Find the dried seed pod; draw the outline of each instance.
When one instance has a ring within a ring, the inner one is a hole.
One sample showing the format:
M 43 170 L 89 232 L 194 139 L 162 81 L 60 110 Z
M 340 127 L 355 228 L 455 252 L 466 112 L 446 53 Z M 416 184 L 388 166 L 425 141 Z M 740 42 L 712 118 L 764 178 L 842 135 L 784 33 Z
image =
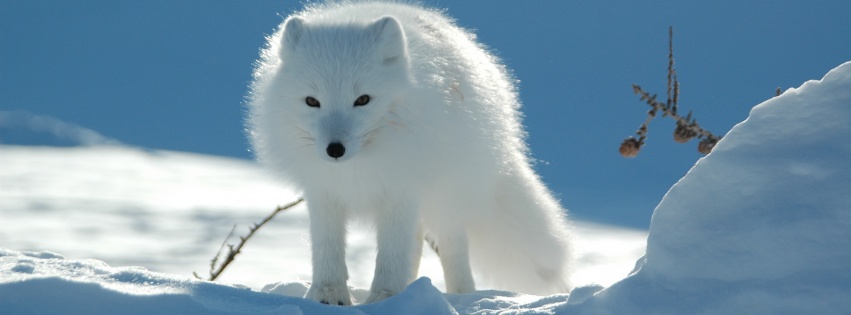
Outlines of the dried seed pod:
M 627 137 L 622 143 L 619 150 L 620 154 L 625 157 L 630 158 L 637 156 L 639 152 L 641 146 L 641 142 L 633 137 Z
M 678 120 L 677 126 L 673 134 L 675 141 L 679 143 L 685 143 L 698 135 L 697 131 L 692 128 L 693 125 L 688 125 L 681 123 Z
M 709 154 L 717 143 L 719 139 L 713 137 L 709 137 L 704 139 L 698 144 L 698 151 L 703 154 Z

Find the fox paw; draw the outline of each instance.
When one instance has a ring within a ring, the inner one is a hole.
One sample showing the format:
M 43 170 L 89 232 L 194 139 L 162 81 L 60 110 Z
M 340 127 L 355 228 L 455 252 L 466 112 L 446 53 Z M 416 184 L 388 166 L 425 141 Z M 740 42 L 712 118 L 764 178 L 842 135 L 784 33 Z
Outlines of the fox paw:
M 396 294 L 395 292 L 385 291 L 387 290 L 383 290 L 381 291 L 375 292 L 371 292 L 366 302 L 367 304 L 381 301 L 386 299 Z
M 305 298 L 320 302 L 324 304 L 346 306 L 352 305 L 352 301 L 348 287 L 344 284 L 340 285 L 328 285 L 320 286 L 312 285 L 306 294 Z

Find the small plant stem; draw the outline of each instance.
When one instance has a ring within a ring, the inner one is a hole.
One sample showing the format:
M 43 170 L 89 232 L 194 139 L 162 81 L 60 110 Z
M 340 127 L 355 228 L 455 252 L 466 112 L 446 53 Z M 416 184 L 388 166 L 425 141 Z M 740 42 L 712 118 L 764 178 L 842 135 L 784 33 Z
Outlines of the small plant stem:
M 249 227 L 249 232 L 247 235 L 239 237 L 240 241 L 237 245 L 226 244 L 227 240 L 232 236 L 236 226 L 232 228 L 216 255 L 211 261 L 208 281 L 215 281 L 230 264 L 234 261 L 236 256 L 241 252 L 241 250 L 246 243 L 254 234 L 261 227 L 267 223 L 278 213 L 293 207 L 304 201 L 303 197 L 284 206 L 278 206 L 272 213 L 268 215 L 260 222 Z M 224 261 L 220 265 L 216 266 L 222 251 L 227 246 L 227 250 Z M 200 280 L 201 278 L 197 273 L 193 272 L 193 275 Z

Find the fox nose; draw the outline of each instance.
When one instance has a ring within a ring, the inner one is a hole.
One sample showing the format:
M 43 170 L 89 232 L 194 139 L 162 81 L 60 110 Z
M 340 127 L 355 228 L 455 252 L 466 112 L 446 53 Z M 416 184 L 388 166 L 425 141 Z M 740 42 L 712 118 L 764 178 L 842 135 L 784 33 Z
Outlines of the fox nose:
M 339 142 L 333 142 L 328 145 L 326 149 L 326 153 L 331 157 L 336 159 L 342 157 L 345 153 L 345 147 Z

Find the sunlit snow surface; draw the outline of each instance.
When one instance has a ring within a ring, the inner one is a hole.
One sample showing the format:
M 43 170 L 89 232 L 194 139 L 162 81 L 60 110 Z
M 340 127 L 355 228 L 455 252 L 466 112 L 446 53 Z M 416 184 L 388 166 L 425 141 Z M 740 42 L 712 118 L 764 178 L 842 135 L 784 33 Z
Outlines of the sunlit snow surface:
M 188 276 L 194 271 L 205 276 L 209 262 L 235 223 L 235 234 L 246 235 L 249 226 L 271 213 L 275 206 L 295 201 L 296 195 L 253 163 L 241 160 L 174 152 L 148 151 L 124 147 L 85 147 L 67 148 L 0 146 L 0 221 L 5 225 L 0 231 L 0 244 L 6 248 L 20 250 L 47 250 L 59 252 L 71 259 L 93 258 L 105 261 L 114 266 L 139 265 L 150 270 Z M 310 254 L 308 240 L 306 207 L 300 205 L 279 215 L 256 233 L 220 280 L 258 288 L 272 281 L 310 279 Z M 595 224 L 579 223 L 580 240 L 578 245 L 581 267 L 576 283 L 594 282 L 607 285 L 623 277 L 644 251 L 646 232 Z M 367 228 L 353 226 L 348 253 L 353 285 L 368 288 L 372 276 L 374 253 L 374 237 Z M 426 249 L 426 261 L 423 265 L 423 274 L 431 276 L 442 287 L 442 273 L 436 256 Z
M 126 289 L 130 292 L 166 293 L 184 292 L 174 287 L 186 288 L 188 282 L 160 287 L 160 279 L 136 288 L 131 281 L 108 282 L 115 279 L 85 276 L 111 273 L 89 269 L 110 268 L 101 262 L 75 260 L 96 259 L 114 266 L 142 266 L 148 270 L 171 274 L 168 278 L 190 278 L 193 271 L 206 278 L 210 260 L 235 224 L 235 235 L 244 235 L 251 224 L 258 222 L 278 205 L 289 203 L 297 198 L 296 194 L 252 162 L 235 159 L 165 151 L 153 151 L 121 146 L 51 147 L 0 146 L 0 246 L 11 251 L 50 251 L 60 253 L 69 260 L 60 262 L 50 254 L 36 254 L 50 258 L 44 261 L 22 254 L 8 254 L 4 259 L 0 281 L 18 281 L 32 277 L 20 269 L 33 269 L 32 275 L 51 276 L 71 276 L 74 280 L 97 282 L 110 289 Z M 300 205 L 278 215 L 275 219 L 259 230 L 217 282 L 240 284 L 258 291 L 266 285 L 282 281 L 305 281 L 310 279 L 310 252 L 308 241 L 306 207 Z M 631 270 L 636 259 L 644 253 L 647 232 L 579 221 L 577 227 L 578 266 L 575 281 L 582 284 L 593 283 L 608 285 L 620 279 Z M 350 284 L 356 287 L 369 287 L 374 267 L 374 236 L 368 228 L 352 225 L 347 259 L 351 276 Z M 427 248 L 420 275 L 430 277 L 437 288 L 443 289 L 442 272 L 438 258 Z M 151 277 L 139 267 L 119 272 L 143 272 L 139 279 Z M 38 282 L 49 285 L 66 282 L 55 280 Z M 40 268 L 18 267 L 23 266 L 52 266 Z M 234 235 L 229 242 L 238 242 Z M 289 294 L 304 294 L 297 290 Z M 73 266 L 83 268 L 74 272 Z
M 0 251 L 0 314 L 47 313 L 80 314 L 151 313 L 202 314 L 556 314 L 851 314 L 851 198 L 851 66 L 848 62 L 828 73 L 822 81 L 811 81 L 755 107 L 747 120 L 733 128 L 710 155 L 701 160 L 669 191 L 655 211 L 647 241 L 647 253 L 630 276 L 625 276 L 644 250 L 646 233 L 579 222 L 577 284 L 597 282 L 607 286 L 583 286 L 568 294 L 540 297 L 488 290 L 462 295 L 440 294 L 442 278 L 434 256 L 426 257 L 421 275 L 429 276 L 412 283 L 405 291 L 381 303 L 345 308 L 321 305 L 295 297 L 303 293 L 310 273 L 303 207 L 280 215 L 253 238 L 221 281 L 248 285 L 251 289 L 191 279 L 190 271 L 205 272 L 209 259 L 234 222 L 240 224 L 236 234 L 244 234 L 247 225 L 265 216 L 276 205 L 291 201 L 295 196 L 248 162 L 171 152 L 152 152 L 122 147 L 43 148 L 0 146 L 0 246 L 8 249 Z M 357 229 L 351 239 L 348 258 L 354 287 L 368 287 L 374 254 L 370 235 Z M 157 273 L 138 267 L 109 267 L 139 265 Z

